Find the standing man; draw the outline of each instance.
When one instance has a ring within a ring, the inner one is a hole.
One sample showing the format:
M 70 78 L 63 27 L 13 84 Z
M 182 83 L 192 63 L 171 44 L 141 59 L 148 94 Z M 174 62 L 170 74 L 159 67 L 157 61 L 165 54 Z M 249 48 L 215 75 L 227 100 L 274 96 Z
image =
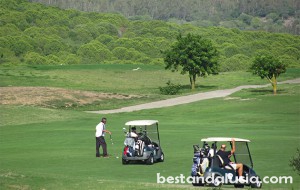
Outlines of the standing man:
M 106 125 L 105 127 L 107 119 L 106 118 L 102 118 L 100 123 L 96 126 L 96 135 L 95 133 L 96 139 L 96 157 L 100 157 L 99 149 L 101 145 L 102 146 L 103 152 L 103 157 L 107 158 L 108 156 L 107 151 L 107 147 L 104 136 L 105 136 L 105 133 L 109 133 L 111 136 L 111 132 L 105 129 Z

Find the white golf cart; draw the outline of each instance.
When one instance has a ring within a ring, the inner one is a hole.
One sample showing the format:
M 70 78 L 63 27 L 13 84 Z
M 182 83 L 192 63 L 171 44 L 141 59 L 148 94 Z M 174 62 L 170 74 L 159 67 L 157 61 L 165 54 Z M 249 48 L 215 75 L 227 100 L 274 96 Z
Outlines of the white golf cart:
M 122 159 L 122 164 L 127 164 L 134 161 L 140 161 L 147 164 L 151 165 L 155 162 L 164 162 L 164 154 L 161 148 L 160 143 L 159 133 L 158 126 L 158 120 L 135 120 L 133 121 L 129 121 L 124 124 L 129 129 L 123 128 L 123 129 L 126 134 L 126 137 L 124 143 L 125 146 L 123 150 Z
M 236 138 L 234 138 L 235 142 L 235 146 L 236 150 L 232 156 L 231 160 L 236 163 L 243 163 L 243 176 L 246 181 L 247 182 L 241 183 L 237 180 L 238 176 L 236 171 L 229 165 L 225 165 L 223 160 L 217 153 L 219 147 L 223 144 L 227 145 L 227 146 L 232 148 L 232 138 L 224 137 L 213 137 L 201 139 L 203 143 L 202 149 L 197 145 L 193 145 L 194 149 L 194 155 L 191 176 L 203 178 L 200 180 L 192 184 L 195 186 L 199 186 L 208 185 L 218 187 L 224 184 L 234 185 L 237 188 L 242 188 L 245 186 L 251 186 L 251 188 L 262 188 L 262 181 L 253 169 L 253 164 L 248 144 L 251 140 Z M 211 183 L 207 183 L 208 179 L 213 179 Z M 229 152 L 232 149 L 228 149 Z

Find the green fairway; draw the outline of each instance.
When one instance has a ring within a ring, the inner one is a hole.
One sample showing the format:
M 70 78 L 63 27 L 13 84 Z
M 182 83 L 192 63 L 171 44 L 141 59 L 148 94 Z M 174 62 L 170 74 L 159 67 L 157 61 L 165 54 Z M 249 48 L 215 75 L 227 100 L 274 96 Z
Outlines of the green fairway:
M 250 146 L 254 163 L 254 168 L 260 176 L 293 176 L 293 184 L 280 184 L 274 185 L 264 184 L 262 189 L 298 189 L 300 184 L 299 176 L 289 168 L 289 160 L 295 153 L 300 144 L 299 118 L 300 110 L 299 94 L 300 90 L 300 85 L 279 85 L 278 95 L 273 96 L 270 89 L 244 90 L 233 95 L 229 98 L 208 100 L 180 106 L 129 113 L 107 115 L 108 121 L 107 127 L 113 132 L 114 146 L 111 145 L 108 137 L 106 137 L 109 151 L 112 155 L 109 159 L 95 158 L 95 127 L 102 115 L 87 114 L 79 111 L 46 109 L 37 107 L 17 106 L 7 106 L 1 105 L 0 146 L 0 189 L 151 189 L 181 189 L 193 186 L 186 184 L 156 184 L 156 177 L 157 173 L 164 177 L 170 176 L 189 175 L 191 169 L 193 152 L 192 145 L 199 143 L 201 138 L 212 136 L 222 136 L 246 138 L 252 141 Z M 122 129 L 126 121 L 137 119 L 156 119 L 160 121 L 160 132 L 161 142 L 166 158 L 165 162 L 150 166 L 137 164 L 123 166 L 120 159 L 113 158 L 115 154 L 121 155 L 124 138 Z M 229 188 L 234 186 L 223 186 Z

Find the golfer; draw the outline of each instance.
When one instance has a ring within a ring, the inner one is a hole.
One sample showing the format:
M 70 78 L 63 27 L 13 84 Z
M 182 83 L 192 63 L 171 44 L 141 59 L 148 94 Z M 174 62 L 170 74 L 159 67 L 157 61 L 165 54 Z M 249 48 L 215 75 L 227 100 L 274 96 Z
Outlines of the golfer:
M 223 160 L 224 161 L 224 165 L 231 165 L 233 169 L 238 171 L 238 175 L 239 177 L 238 181 L 241 183 L 245 183 L 247 181 L 243 179 L 243 164 L 241 163 L 237 163 L 231 162 L 230 158 L 233 153 L 234 155 L 235 149 L 236 151 L 235 145 L 235 141 L 236 140 L 232 139 L 232 147 L 231 151 L 225 151 L 226 149 L 226 145 L 224 144 L 222 144 L 220 149 L 217 153 Z
M 107 149 L 107 147 L 104 136 L 105 136 L 105 133 L 109 133 L 111 136 L 111 132 L 104 127 L 106 127 L 106 123 L 107 119 L 106 118 L 102 118 L 100 123 L 96 126 L 96 134 L 95 132 L 96 140 L 96 157 L 100 157 L 99 149 L 101 145 L 102 146 L 103 152 L 103 156 L 104 158 L 108 158 Z

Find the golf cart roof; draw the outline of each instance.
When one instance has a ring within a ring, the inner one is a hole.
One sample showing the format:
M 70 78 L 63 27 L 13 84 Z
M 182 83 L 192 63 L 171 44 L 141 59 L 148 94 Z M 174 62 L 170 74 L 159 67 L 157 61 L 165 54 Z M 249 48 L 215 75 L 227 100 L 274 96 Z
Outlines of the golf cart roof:
M 250 140 L 246 139 L 237 138 L 223 137 L 211 137 L 207 138 L 201 139 L 201 141 L 210 142 L 231 142 L 232 138 L 233 139 L 237 142 L 250 142 Z
M 127 126 L 149 126 L 155 124 L 159 123 L 158 122 L 157 120 L 132 120 L 134 121 L 129 121 L 124 124 Z

